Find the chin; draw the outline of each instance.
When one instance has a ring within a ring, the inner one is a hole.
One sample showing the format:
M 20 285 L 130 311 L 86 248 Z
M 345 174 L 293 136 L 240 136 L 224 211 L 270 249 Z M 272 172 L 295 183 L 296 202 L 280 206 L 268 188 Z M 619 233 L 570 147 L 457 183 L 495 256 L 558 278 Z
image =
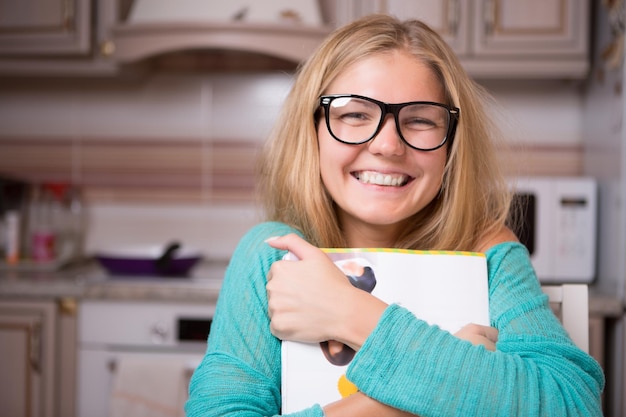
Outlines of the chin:
M 397 216 L 399 217 L 385 216 L 381 216 L 377 213 L 376 215 L 369 217 L 365 216 L 360 218 L 362 222 L 371 225 L 371 226 L 384 228 L 385 227 L 399 227 L 405 224 L 405 222 L 411 217 Z

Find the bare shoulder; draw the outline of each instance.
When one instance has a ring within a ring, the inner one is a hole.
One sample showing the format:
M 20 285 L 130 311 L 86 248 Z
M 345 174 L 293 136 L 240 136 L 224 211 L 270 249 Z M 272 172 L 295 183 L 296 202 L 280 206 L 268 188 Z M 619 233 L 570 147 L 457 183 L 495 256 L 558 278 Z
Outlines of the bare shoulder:
M 519 241 L 517 237 L 513 231 L 507 227 L 503 226 L 503 227 L 493 233 L 486 236 L 479 242 L 478 247 L 478 252 L 486 252 L 490 248 L 498 244 L 506 242 L 517 242 Z

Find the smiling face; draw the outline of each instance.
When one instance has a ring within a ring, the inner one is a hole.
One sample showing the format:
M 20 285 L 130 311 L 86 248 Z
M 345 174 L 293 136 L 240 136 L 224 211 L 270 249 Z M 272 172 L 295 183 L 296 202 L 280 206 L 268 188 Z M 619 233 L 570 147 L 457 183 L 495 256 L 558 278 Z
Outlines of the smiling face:
M 322 181 L 338 208 L 338 216 L 349 245 L 354 247 L 379 246 L 391 246 L 405 226 L 408 219 L 429 204 L 439 192 L 445 167 L 447 145 L 434 151 L 426 152 L 414 150 L 403 143 L 398 134 L 393 116 L 387 115 L 380 132 L 373 140 L 361 145 L 351 145 L 338 142 L 330 134 L 322 117 L 318 127 L 318 137 L 320 153 L 320 166 Z M 400 103 L 414 101 L 444 102 L 444 92 L 436 76 L 428 67 L 405 52 L 397 51 L 390 53 L 378 54 L 359 61 L 348 67 L 326 90 L 324 94 L 355 94 L 365 96 L 389 103 Z

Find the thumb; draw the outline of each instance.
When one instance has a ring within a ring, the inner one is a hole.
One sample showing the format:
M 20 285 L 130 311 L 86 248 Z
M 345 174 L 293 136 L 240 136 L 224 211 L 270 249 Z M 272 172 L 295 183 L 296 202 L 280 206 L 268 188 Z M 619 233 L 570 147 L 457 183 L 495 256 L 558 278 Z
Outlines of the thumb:
M 276 249 L 287 250 L 301 260 L 308 259 L 313 259 L 320 256 L 326 256 L 320 249 L 314 246 L 296 234 L 293 233 L 282 236 L 268 238 L 265 242 L 272 247 Z

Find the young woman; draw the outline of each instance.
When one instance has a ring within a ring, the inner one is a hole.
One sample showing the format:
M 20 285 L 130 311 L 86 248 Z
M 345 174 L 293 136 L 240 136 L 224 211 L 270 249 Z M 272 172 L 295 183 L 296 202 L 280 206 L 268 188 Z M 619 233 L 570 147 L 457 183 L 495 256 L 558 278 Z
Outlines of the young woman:
M 228 268 L 209 337 L 207 354 L 191 380 L 187 416 L 269 416 L 281 413 L 281 339 L 317 343 L 331 340 L 342 343 L 357 351 L 346 373 L 359 391 L 333 404 L 313 404 L 293 416 L 517 416 L 600 415 L 600 395 L 605 381 L 598 363 L 574 345 L 551 311 L 532 268 L 527 251 L 505 225 L 509 207 L 509 192 L 497 166 L 492 142 L 498 138 L 485 107 L 487 95 L 469 79 L 450 48 L 434 32 L 418 21 L 401 22 L 389 16 L 371 16 L 350 24 L 332 34 L 300 70 L 262 159 L 261 191 L 269 221 L 253 228 L 241 241 Z M 377 247 L 477 251 L 487 254 L 491 327 L 469 325 L 455 335 L 423 322 L 399 305 L 388 305 L 368 292 L 353 287 L 319 247 Z M 300 261 L 281 261 L 287 250 L 293 252 Z

